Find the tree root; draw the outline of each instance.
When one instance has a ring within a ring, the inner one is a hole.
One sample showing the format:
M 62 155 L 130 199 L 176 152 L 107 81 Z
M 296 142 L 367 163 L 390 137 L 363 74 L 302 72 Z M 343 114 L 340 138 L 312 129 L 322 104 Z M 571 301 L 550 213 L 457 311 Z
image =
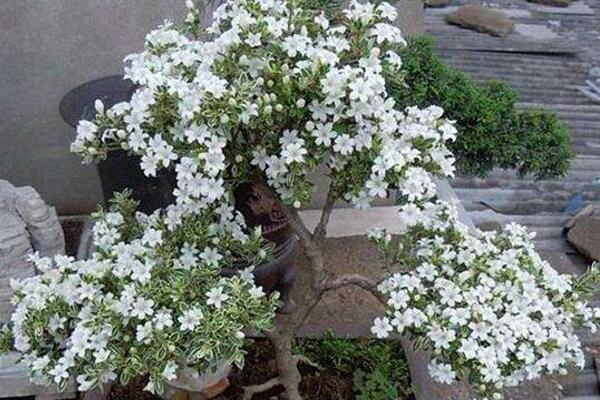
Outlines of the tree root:
M 256 394 L 258 394 L 266 391 L 272 389 L 272 388 L 281 384 L 279 377 L 275 377 L 266 382 L 261 384 L 248 386 L 244 388 L 244 394 L 242 400 L 252 400 L 252 397 Z

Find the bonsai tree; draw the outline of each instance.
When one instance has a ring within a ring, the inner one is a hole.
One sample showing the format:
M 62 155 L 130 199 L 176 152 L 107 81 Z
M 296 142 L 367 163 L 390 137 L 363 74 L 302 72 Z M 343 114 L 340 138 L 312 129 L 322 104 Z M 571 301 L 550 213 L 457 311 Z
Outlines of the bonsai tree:
M 81 121 L 72 149 L 88 162 L 103 158 L 113 149 L 124 149 L 139 157 L 146 176 L 154 176 L 160 168 L 174 168 L 177 176 L 176 201 L 160 214 L 165 222 L 141 227 L 135 233 L 153 239 L 169 236 L 168 230 L 188 232 L 187 224 L 220 208 L 230 209 L 234 185 L 250 180 L 258 182 L 277 197 L 310 263 L 310 282 L 299 288 L 300 300 L 294 313 L 277 316 L 274 327 L 264 333 L 274 346 L 279 376 L 260 385 L 246 388 L 246 397 L 282 384 L 290 400 L 300 400 L 298 360 L 291 351 L 295 335 L 326 292 L 353 284 L 375 295 L 389 310 L 374 322 L 372 332 L 382 339 L 394 332 L 410 337 L 409 343 L 431 351 L 430 373 L 438 382 L 451 383 L 468 377 L 478 398 L 500 397 L 502 388 L 582 361 L 582 352 L 573 330 L 580 325 L 595 326 L 597 316 L 584 300 L 599 275 L 595 268 L 579 279 L 558 275 L 536 254 L 523 228 L 511 225 L 505 233 L 487 234 L 466 228 L 456 220 L 454 207 L 437 199 L 434 179 L 453 176 L 455 160 L 447 145 L 457 137 L 453 122 L 443 118 L 444 110 L 437 106 L 399 108 L 387 89 L 403 84 L 401 51 L 406 42 L 393 24 L 397 10 L 391 5 L 352 2 L 335 21 L 306 0 L 229 0 L 215 10 L 212 24 L 204 31 L 200 26 L 200 11 L 189 1 L 189 14 L 182 29 L 168 22 L 147 36 L 143 53 L 127 56 L 126 77 L 139 85 L 131 100 L 106 110 L 99 101 L 94 121 Z M 322 253 L 328 224 L 335 202 L 347 201 L 357 208 L 367 208 L 375 197 L 385 197 L 396 189 L 403 208 L 399 219 L 408 227 L 405 235 L 395 238 L 384 232 L 371 232 L 370 237 L 380 245 L 391 272 L 377 281 L 355 274 L 332 278 Z M 319 166 L 325 166 L 331 181 L 318 225 L 311 232 L 297 211 L 310 198 L 314 188 L 306 177 Z M 269 319 L 263 312 L 273 308 L 271 301 L 254 299 L 255 309 L 245 309 L 248 315 L 263 316 L 258 328 L 265 328 Z M 228 232 L 235 239 L 241 230 L 229 228 L 230 219 L 211 222 L 209 231 Z M 220 268 L 227 261 L 209 253 L 206 259 L 193 261 L 190 271 L 209 262 Z M 174 265 L 179 253 L 169 252 L 161 258 L 166 265 Z M 208 334 L 198 322 L 193 334 L 200 342 Z M 187 243 L 203 230 L 196 222 Z M 248 300 L 258 290 L 248 282 Z M 182 285 L 186 285 L 186 272 L 178 273 Z M 34 363 L 44 355 L 28 353 Z M 157 369 L 149 371 L 157 387 Z M 13 326 L 14 338 L 23 330 Z M 153 269 L 150 282 L 160 277 Z M 42 365 L 41 369 L 54 368 L 54 363 Z M 224 236 L 217 243 L 230 243 Z M 239 319 L 252 327 L 252 320 Z M 167 381 L 175 376 L 161 375 Z M 198 286 L 201 291 L 213 286 Z M 118 248 L 120 237 L 112 244 Z

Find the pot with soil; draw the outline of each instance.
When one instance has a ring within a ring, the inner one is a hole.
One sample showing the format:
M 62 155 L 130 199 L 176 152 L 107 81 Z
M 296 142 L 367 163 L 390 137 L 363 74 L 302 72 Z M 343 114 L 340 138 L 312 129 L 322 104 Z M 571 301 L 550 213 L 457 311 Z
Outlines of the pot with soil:
M 248 182 L 238 186 L 234 191 L 235 205 L 245 218 L 249 227 L 261 226 L 265 238 L 274 244 L 273 259 L 267 263 L 257 266 L 253 272 L 257 283 L 267 292 L 279 291 L 283 303 L 279 311 L 283 313 L 290 313 L 294 308 L 290 293 L 297 271 L 293 263 L 293 256 L 296 240 L 278 203 L 271 193 L 258 183 Z M 114 193 L 128 189 L 132 190 L 132 197 L 140 203 L 140 211 L 148 214 L 159 208 L 163 208 L 174 202 L 173 189 L 177 186 L 174 171 L 163 170 L 154 178 L 149 178 L 144 175 L 139 165 L 139 160 L 122 150 L 110 151 L 107 159 L 97 164 L 104 200 L 110 199 Z M 98 99 L 102 100 L 106 108 L 130 99 L 136 88 L 130 81 L 124 79 L 122 75 L 116 75 L 93 80 L 85 83 L 69 91 L 61 100 L 59 109 L 62 117 L 71 127 L 76 127 L 81 119 L 93 119 L 95 112 L 94 102 Z M 79 243 L 78 258 L 85 258 L 92 252 L 91 225 L 87 223 Z M 247 266 L 241 263 L 233 268 L 223 269 L 223 276 L 230 276 Z

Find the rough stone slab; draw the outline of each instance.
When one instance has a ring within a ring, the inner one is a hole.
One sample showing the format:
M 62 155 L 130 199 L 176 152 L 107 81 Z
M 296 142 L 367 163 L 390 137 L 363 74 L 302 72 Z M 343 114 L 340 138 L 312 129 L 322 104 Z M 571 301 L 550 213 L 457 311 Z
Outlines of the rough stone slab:
M 529 10 L 521 8 L 499 8 L 494 10 L 504 13 L 507 16 L 511 18 L 527 19 L 531 17 L 531 13 Z M 449 7 L 437 8 L 429 8 L 425 10 L 425 16 L 442 16 L 456 12 L 460 7 L 458 6 L 447 6 Z
M 465 28 L 476 30 L 483 33 L 488 33 L 495 36 L 504 37 L 511 33 L 514 29 L 514 22 L 504 13 L 489 8 L 474 4 L 468 4 L 459 8 L 455 13 L 448 15 L 446 19 L 449 23 L 461 26 Z
M 559 384 L 554 376 L 545 376 L 532 382 L 525 383 L 515 388 L 508 389 L 505 398 L 512 400 L 561 400 L 565 398 L 562 394 L 560 383 Z
M 431 7 L 435 8 L 440 7 L 445 7 L 451 4 L 451 0 L 425 0 L 425 4 L 427 7 Z
M 537 12 L 544 13 L 556 14 L 577 15 L 594 16 L 594 9 L 589 6 L 583 1 L 577 1 L 566 7 L 555 7 L 536 4 L 530 4 L 529 6 L 530 10 Z
M 570 244 L 579 252 L 590 261 L 600 261 L 600 218 L 594 217 L 582 219 L 572 228 L 568 231 L 567 238 Z
M 369 229 L 378 228 L 386 229 L 391 233 L 395 234 L 400 233 L 404 230 L 404 225 L 399 217 L 399 206 L 380 206 L 364 210 L 360 210 L 352 208 L 338 208 L 333 210 L 327 230 L 327 237 L 334 238 L 365 235 Z M 309 229 L 314 230 L 320 219 L 321 214 L 321 210 L 302 210 L 300 213 L 301 218 Z
M 568 7 L 572 2 L 572 0 L 528 0 L 529 2 L 553 7 Z
M 558 38 L 558 34 L 551 30 L 546 25 L 532 24 L 525 24 L 517 23 L 515 26 L 515 32 L 526 38 L 533 40 L 553 40 Z
M 315 337 L 321 337 L 330 331 L 340 336 L 357 337 L 371 337 L 370 328 L 374 319 L 383 314 L 383 309 L 380 303 L 370 294 L 356 287 L 344 287 L 326 294 L 318 305 L 313 311 L 299 333 L 300 336 Z M 369 242 L 364 235 L 360 236 L 337 238 L 326 238 L 324 246 L 324 262 L 333 277 L 349 273 L 357 273 L 376 280 L 381 277 L 385 271 L 384 266 L 379 261 L 380 253 L 376 246 Z M 296 250 L 296 260 L 298 268 L 298 276 L 291 295 L 298 303 L 301 292 L 300 288 L 310 285 L 309 262 L 301 250 Z
M 576 276 L 580 275 L 586 271 L 586 267 L 577 266 L 564 252 L 550 251 L 541 251 L 540 256 L 545 260 L 549 262 L 552 267 L 560 273 L 564 274 L 568 274 Z
M 51 399 L 69 399 L 77 397 L 76 391 L 74 385 L 70 384 L 65 391 L 60 393 L 53 386 L 42 386 L 34 385 L 29 379 L 28 372 L 26 368 L 17 363 L 19 357 L 17 353 L 10 353 L 0 357 L 0 398 L 21 397 L 35 396 L 36 398 Z

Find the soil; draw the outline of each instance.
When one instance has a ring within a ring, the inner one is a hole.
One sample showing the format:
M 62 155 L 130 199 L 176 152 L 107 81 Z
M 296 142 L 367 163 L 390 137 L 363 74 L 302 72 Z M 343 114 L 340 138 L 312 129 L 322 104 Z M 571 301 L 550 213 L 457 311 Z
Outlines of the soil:
M 229 378 L 231 385 L 225 392 L 212 400 L 238 400 L 242 398 L 245 386 L 263 383 L 277 375 L 276 367 L 273 358 L 273 350 L 269 342 L 259 338 L 249 347 L 245 367 L 241 370 L 235 368 Z M 355 399 L 353 388 L 353 370 L 344 374 L 329 368 L 320 369 L 301 363 L 300 368 L 303 377 L 301 385 L 301 392 L 306 400 L 348 400 Z M 114 386 L 109 396 L 109 400 L 162 400 L 160 398 L 142 390 L 147 380 L 141 378 L 126 386 Z M 282 387 L 277 387 L 268 391 L 254 396 L 252 400 L 286 400 Z M 412 399 L 412 396 L 408 395 L 402 399 Z

